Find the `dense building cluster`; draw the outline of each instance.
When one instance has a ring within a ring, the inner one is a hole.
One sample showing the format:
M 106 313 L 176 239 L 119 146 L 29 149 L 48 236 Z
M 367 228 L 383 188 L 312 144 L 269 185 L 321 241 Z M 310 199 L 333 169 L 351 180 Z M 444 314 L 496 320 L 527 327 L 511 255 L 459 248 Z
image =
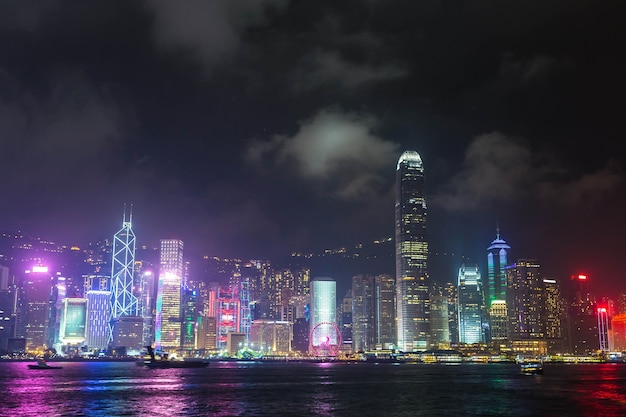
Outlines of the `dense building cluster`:
M 395 226 L 395 274 L 354 274 L 347 295 L 338 298 L 336 279 L 324 276 L 312 277 L 310 266 L 279 267 L 268 261 L 187 256 L 182 239 L 162 239 L 156 249 L 137 245 L 132 226 L 132 214 L 123 217 L 122 228 L 109 239 L 82 248 L 6 233 L 0 238 L 0 354 L 44 355 L 46 351 L 69 356 L 134 355 L 149 345 L 160 351 L 186 356 L 228 355 L 238 357 L 284 355 L 338 356 L 372 352 L 422 352 L 456 350 L 467 354 L 488 353 L 492 355 L 587 355 L 626 351 L 626 293 L 612 299 L 595 297 L 590 277 L 580 274 L 564 280 L 542 275 L 540 263 L 534 259 L 509 260 L 511 248 L 496 229 L 496 237 L 486 248 L 486 274 L 476 264 L 459 264 L 456 280 L 443 284 L 430 279 L 428 261 L 427 211 L 422 160 L 417 152 L 405 151 L 397 163 Z

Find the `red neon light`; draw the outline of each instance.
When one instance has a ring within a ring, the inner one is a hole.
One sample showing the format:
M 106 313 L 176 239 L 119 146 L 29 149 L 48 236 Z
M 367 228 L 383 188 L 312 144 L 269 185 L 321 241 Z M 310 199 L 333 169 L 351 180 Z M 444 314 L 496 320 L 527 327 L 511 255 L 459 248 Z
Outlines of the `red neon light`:
M 597 311 L 598 309 L 598 313 L 606 313 L 607 311 L 607 309 L 605 308 L 598 308 Z
M 578 279 L 581 280 L 587 280 L 587 276 L 586 275 L 580 274 L 579 276 L 578 274 Z

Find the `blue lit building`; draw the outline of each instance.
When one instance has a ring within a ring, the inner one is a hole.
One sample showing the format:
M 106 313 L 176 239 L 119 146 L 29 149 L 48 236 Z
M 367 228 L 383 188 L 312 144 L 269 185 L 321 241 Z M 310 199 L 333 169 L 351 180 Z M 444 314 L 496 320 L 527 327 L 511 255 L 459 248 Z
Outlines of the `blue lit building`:
M 324 355 L 333 355 L 335 349 L 338 350 L 341 344 L 341 335 L 337 324 L 336 303 L 336 281 L 328 277 L 317 277 L 311 281 L 310 286 L 311 301 L 310 310 L 310 353 L 320 352 Z
M 506 294 L 507 284 L 506 275 L 504 270 L 507 265 L 507 258 L 508 250 L 512 248 L 500 237 L 499 228 L 497 228 L 497 233 L 496 238 L 487 249 L 488 253 L 487 258 L 487 270 L 488 284 L 487 297 L 488 307 L 490 308 L 494 300 L 506 300 Z
M 137 299 L 133 292 L 136 241 L 134 233 L 132 229 L 132 207 L 128 222 L 126 219 L 126 213 L 124 212 L 123 224 L 121 229 L 114 235 L 112 261 L 111 288 L 111 341 L 114 336 L 113 334 L 115 323 L 120 317 L 137 315 Z
M 108 346 L 110 333 L 109 328 L 109 323 L 111 312 L 111 292 L 107 290 L 88 290 L 84 296 L 87 300 L 86 311 L 87 316 L 85 333 L 85 343 L 89 350 L 106 350 Z
M 458 316 L 459 342 L 470 344 L 483 342 L 482 317 L 483 317 L 483 294 L 481 282 L 481 275 L 477 266 L 468 266 L 462 265 L 459 270 L 458 277 Z

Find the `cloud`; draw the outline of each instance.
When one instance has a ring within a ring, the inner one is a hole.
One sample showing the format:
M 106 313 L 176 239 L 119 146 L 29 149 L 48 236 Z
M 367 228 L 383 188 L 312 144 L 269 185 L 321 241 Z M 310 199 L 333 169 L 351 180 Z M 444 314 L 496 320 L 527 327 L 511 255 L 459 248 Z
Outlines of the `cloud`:
M 299 92 L 325 86 L 331 86 L 341 88 L 354 88 L 369 83 L 390 80 L 406 76 L 408 70 L 396 64 L 374 63 L 370 62 L 358 64 L 349 61 L 335 51 L 315 50 L 303 58 L 295 73 L 293 86 L 295 90 Z
M 51 0 L 42 2 L 33 0 L 20 0 L 18 1 L 4 1 L 0 2 L 0 30 L 18 30 L 30 32 L 35 32 L 40 28 L 42 19 L 50 12 L 61 6 L 61 0 Z
M 240 44 L 242 34 L 246 29 L 263 23 L 271 11 L 281 10 L 287 5 L 287 0 L 261 0 L 249 2 L 244 0 L 216 0 L 212 1 L 196 0 L 186 0 L 183 5 L 167 0 L 146 0 L 143 5 L 154 15 L 153 37 L 157 46 L 167 51 L 175 49 L 181 49 L 189 52 L 209 69 L 233 52 Z
M 557 204 L 563 206 L 571 206 L 583 204 L 587 205 L 591 205 L 600 201 L 605 197 L 610 197 L 614 193 L 616 189 L 624 184 L 624 171 L 620 164 L 613 159 L 607 162 L 605 166 L 594 172 L 586 173 L 579 176 L 579 177 L 567 182 L 562 181 L 556 182 L 545 181 L 540 184 L 540 197 L 545 200 L 553 201 Z
M 519 193 L 519 187 L 532 177 L 531 165 L 532 157 L 530 152 L 520 141 L 509 138 L 498 132 L 478 136 L 469 146 L 466 152 L 462 170 L 453 177 L 448 184 L 442 187 L 442 191 L 432 197 L 432 202 L 451 210 L 474 209 L 495 202 L 511 200 Z
M 331 188 L 331 193 L 340 198 L 349 200 L 373 194 L 385 182 L 380 173 L 392 166 L 397 156 L 398 144 L 382 139 L 373 133 L 379 122 L 372 116 L 343 111 L 337 108 L 329 108 L 319 112 L 311 119 L 300 123 L 299 130 L 292 136 L 277 135 L 267 141 L 253 141 L 246 150 L 246 159 L 258 166 L 265 163 L 293 169 L 299 177 L 314 181 L 318 181 Z
M 523 202 L 531 199 L 536 204 L 546 203 L 555 206 L 571 206 L 586 202 L 595 202 L 608 195 L 623 183 L 624 173 L 615 162 L 609 161 L 606 166 L 596 171 L 575 175 L 574 170 L 547 154 L 535 153 L 527 146 L 527 142 L 519 138 L 511 138 L 498 131 L 476 137 L 468 146 L 461 170 L 431 198 L 432 203 L 451 211 L 471 210 L 489 207 L 501 203 Z
M 516 58 L 512 53 L 506 53 L 501 59 L 499 76 L 502 82 L 515 85 L 522 85 L 544 79 L 552 73 L 561 69 L 565 68 L 566 64 L 560 62 L 554 57 L 543 55 L 535 55 L 527 59 Z
M 12 93 L 0 94 L 0 151 L 3 155 L 4 162 L 0 171 L 7 175 L 18 172 L 23 172 L 5 185 L 29 189 L 44 188 L 60 183 L 75 184 L 85 177 L 83 171 L 98 172 L 97 168 L 102 167 L 103 161 L 109 160 L 104 156 L 114 152 L 121 138 L 122 117 L 117 106 L 104 92 L 97 89 L 79 72 L 51 78 L 48 84 L 48 91 L 43 94 L 37 94 L 20 85 L 5 71 L 3 81 L 11 87 Z

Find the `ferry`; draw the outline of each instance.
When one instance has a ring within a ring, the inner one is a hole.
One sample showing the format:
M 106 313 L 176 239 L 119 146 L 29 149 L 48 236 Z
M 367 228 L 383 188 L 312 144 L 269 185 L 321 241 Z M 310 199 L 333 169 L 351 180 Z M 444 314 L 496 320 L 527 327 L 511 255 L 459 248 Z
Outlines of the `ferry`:
M 203 368 L 208 366 L 210 362 L 203 360 L 180 360 L 172 359 L 168 358 L 168 354 L 164 353 L 160 355 L 160 358 L 156 358 L 153 348 L 150 346 L 146 346 L 146 349 L 150 357 L 149 359 L 144 360 L 144 365 L 150 368 Z
M 29 364 L 28 367 L 30 369 L 41 369 L 46 370 L 55 369 L 59 369 L 63 368 L 60 366 L 55 366 L 49 365 L 46 361 L 42 359 L 38 359 L 36 364 Z
M 543 364 L 540 362 L 524 362 L 520 363 L 520 369 L 523 374 L 542 374 L 543 372 Z

